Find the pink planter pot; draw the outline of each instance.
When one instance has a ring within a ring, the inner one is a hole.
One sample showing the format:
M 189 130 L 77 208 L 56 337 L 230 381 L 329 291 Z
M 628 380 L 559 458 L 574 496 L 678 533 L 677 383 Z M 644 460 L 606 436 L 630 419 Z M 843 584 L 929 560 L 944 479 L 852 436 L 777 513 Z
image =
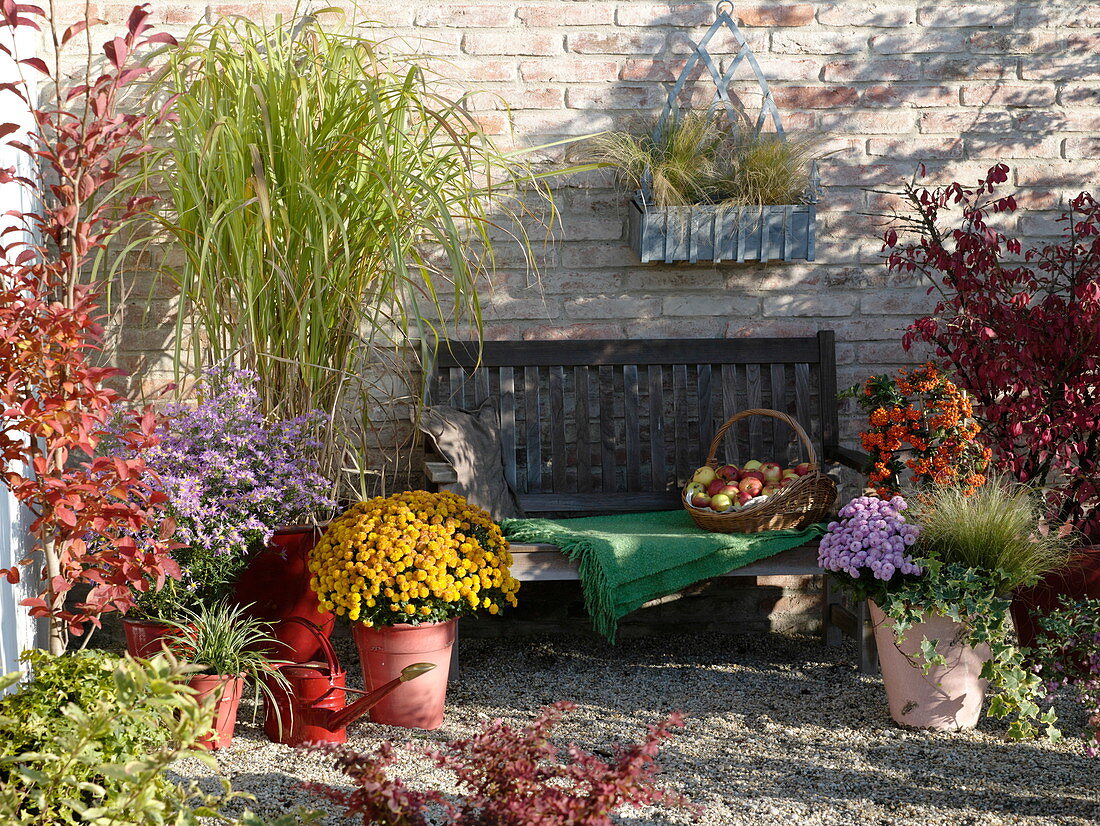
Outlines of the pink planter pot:
M 452 647 L 455 641 L 457 619 L 446 622 L 425 624 L 416 626 L 403 624 L 386 627 L 368 627 L 360 623 L 352 624 L 352 634 L 357 648 L 367 691 L 374 691 L 399 676 L 405 667 L 418 663 L 433 663 L 436 668 L 420 677 L 400 685 L 371 709 L 370 718 L 373 722 L 409 728 L 432 730 L 442 726 Z
M 1038 619 L 1048 615 L 1061 606 L 1063 599 L 1072 602 L 1088 598 L 1100 598 L 1100 545 L 1078 547 L 1064 568 L 1048 574 L 1035 586 L 1017 589 L 1012 600 L 1012 614 L 1021 647 L 1033 648 L 1040 630 Z
M 197 691 L 196 700 L 201 702 L 208 696 L 217 695 L 213 724 L 214 733 L 199 741 L 199 746 L 210 750 L 228 747 L 232 741 L 244 684 L 244 676 L 210 675 L 200 674 L 189 679 L 189 685 Z
M 124 619 L 123 624 L 126 642 L 126 649 L 132 656 L 147 659 L 161 653 L 166 638 L 172 636 L 176 633 L 172 627 L 160 622 L 128 619 Z
M 902 643 L 898 644 L 892 623 L 875 603 L 868 600 L 891 718 L 900 725 L 909 728 L 955 731 L 974 728 L 979 720 L 988 683 L 979 676 L 984 665 L 991 655 L 988 645 L 974 648 L 959 642 L 962 626 L 949 618 L 932 615 L 908 630 Z M 923 659 L 919 653 L 922 638 L 940 641 L 936 650 L 946 658 L 948 666 L 933 666 L 926 675 L 922 670 Z
M 249 612 L 254 618 L 276 623 L 271 634 L 281 643 L 268 652 L 271 658 L 299 663 L 315 660 L 322 654 L 317 639 L 299 623 L 282 623 L 288 619 L 303 619 L 320 628 L 326 638 L 330 636 L 334 623 L 334 615 L 321 609 L 318 598 L 309 585 L 308 561 L 310 552 L 322 534 L 321 529 L 313 526 L 296 526 L 278 529 L 265 550 L 255 556 L 239 576 L 234 589 L 234 598 L 237 603 L 251 605 Z

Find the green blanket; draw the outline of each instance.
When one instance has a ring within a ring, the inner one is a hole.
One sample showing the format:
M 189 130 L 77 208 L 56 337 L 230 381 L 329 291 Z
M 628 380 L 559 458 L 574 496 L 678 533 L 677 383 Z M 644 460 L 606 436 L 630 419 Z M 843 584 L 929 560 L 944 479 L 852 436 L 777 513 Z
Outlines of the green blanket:
M 613 642 L 618 620 L 648 601 L 673 593 L 693 584 L 812 541 L 824 533 L 823 525 L 814 525 L 801 531 L 774 531 L 751 534 L 720 534 L 700 530 L 684 510 L 564 519 L 506 519 L 501 526 L 509 541 L 553 544 L 578 563 L 586 607 L 597 630 Z

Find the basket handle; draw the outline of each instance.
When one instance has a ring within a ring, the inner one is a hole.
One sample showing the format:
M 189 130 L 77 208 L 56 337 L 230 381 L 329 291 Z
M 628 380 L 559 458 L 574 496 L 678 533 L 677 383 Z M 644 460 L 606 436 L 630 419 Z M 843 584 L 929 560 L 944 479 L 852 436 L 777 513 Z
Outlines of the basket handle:
M 817 454 L 812 442 L 803 427 L 792 417 L 785 413 L 769 409 L 749 409 L 738 413 L 729 418 L 716 432 L 710 445 L 706 465 L 714 469 L 717 465 L 717 451 L 728 430 L 737 422 L 752 416 L 764 416 L 774 418 L 788 425 L 795 433 L 802 443 L 808 456 L 809 464 L 812 470 L 818 470 Z
M 320 627 L 314 623 L 301 617 L 290 617 L 283 620 L 278 624 L 296 623 L 305 627 L 310 634 L 316 638 L 325 657 L 330 673 L 334 674 L 340 670 L 340 664 L 335 650 L 330 641 L 325 635 Z

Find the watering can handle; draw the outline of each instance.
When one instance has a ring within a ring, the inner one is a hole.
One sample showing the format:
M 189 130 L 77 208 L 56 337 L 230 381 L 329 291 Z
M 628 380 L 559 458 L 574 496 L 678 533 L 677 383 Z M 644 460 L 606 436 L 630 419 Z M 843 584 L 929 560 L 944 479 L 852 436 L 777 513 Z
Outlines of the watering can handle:
M 330 641 L 319 626 L 308 620 L 298 617 L 291 617 L 280 621 L 279 624 L 296 623 L 306 628 L 316 639 L 324 654 L 330 673 L 334 674 L 340 670 L 340 664 L 335 650 Z

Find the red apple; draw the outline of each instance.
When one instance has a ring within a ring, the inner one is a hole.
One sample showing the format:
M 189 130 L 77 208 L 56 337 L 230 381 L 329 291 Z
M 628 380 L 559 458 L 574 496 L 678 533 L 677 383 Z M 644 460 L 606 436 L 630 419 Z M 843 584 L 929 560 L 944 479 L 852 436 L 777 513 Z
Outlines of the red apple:
M 787 468 L 782 472 L 782 477 L 798 477 L 799 475 L 795 470 L 791 468 Z
M 738 501 L 740 505 L 744 505 L 753 498 L 752 494 L 743 491 L 738 494 Z
M 764 477 L 764 481 L 770 483 L 778 482 L 782 475 L 782 470 L 781 466 L 774 462 L 768 462 L 761 465 L 760 471 Z
M 714 481 L 716 477 L 715 471 L 707 465 L 696 470 L 693 476 L 692 481 L 701 483 L 705 486 L 709 486 Z
M 763 484 L 761 480 L 751 477 L 742 480 L 739 484 L 739 490 L 743 492 L 749 493 L 753 496 L 758 495 L 763 488 Z
M 762 484 L 766 481 L 763 474 L 757 470 L 750 470 L 748 471 L 742 471 L 739 477 L 739 480 L 751 479 L 755 479 L 761 482 Z
M 746 470 L 750 471 L 759 470 L 762 464 L 760 461 L 754 460 L 750 460 L 742 465 L 742 470 Z
M 712 497 L 720 492 L 722 488 L 726 486 L 726 482 L 724 480 L 715 478 L 707 487 L 707 493 Z
M 803 476 L 809 473 L 811 469 L 811 465 L 807 462 L 804 462 L 796 465 L 794 469 L 797 475 Z
M 684 493 L 685 498 L 690 501 L 695 494 L 700 493 L 706 493 L 706 486 L 698 482 L 692 482 L 685 486 Z
M 734 482 L 734 483 L 725 485 L 718 493 L 728 495 L 731 499 L 735 499 L 739 491 L 738 483 Z
M 800 477 L 794 474 L 789 476 L 785 476 L 780 480 L 779 485 L 780 488 L 787 487 Z
M 771 496 L 777 491 L 776 487 L 771 485 L 767 485 L 762 489 L 761 494 L 765 496 Z
M 719 493 L 711 498 L 711 508 L 716 511 L 721 512 L 728 510 L 732 507 L 732 500 L 728 495 Z
M 728 482 L 737 480 L 739 471 L 738 466 L 726 464 L 717 468 L 715 472 L 718 477 Z
M 713 498 L 704 492 L 697 492 L 691 498 L 690 502 L 693 507 L 700 508 L 709 508 Z

